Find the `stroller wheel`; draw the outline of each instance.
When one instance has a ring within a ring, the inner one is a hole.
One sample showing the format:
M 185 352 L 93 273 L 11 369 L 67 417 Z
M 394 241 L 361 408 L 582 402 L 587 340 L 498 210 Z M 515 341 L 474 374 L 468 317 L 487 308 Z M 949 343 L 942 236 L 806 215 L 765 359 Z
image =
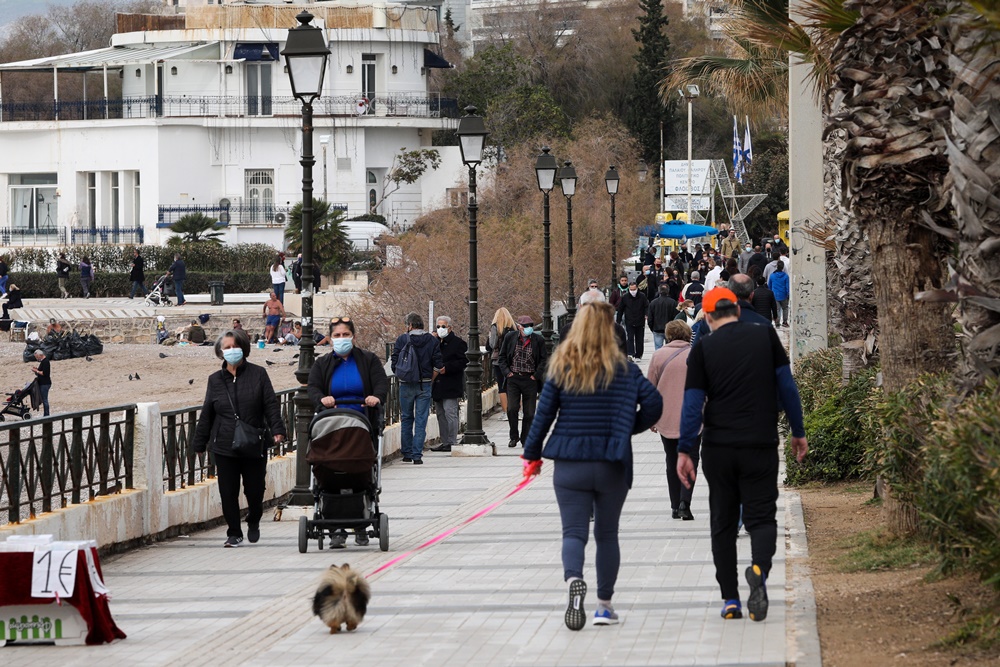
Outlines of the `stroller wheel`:
M 0 422 L 6 421 L 5 420 L 4 415 L 0 414 Z
M 32 417 L 30 413 L 31 412 L 27 412 L 23 414 L 22 415 L 22 419 L 26 421 L 31 419 Z
M 308 518 L 305 516 L 301 516 L 299 520 L 298 543 L 299 552 L 303 554 L 307 552 L 308 546 Z
M 384 514 L 380 514 L 379 519 L 379 544 L 380 550 L 384 552 L 388 551 L 389 547 L 388 516 Z
M 324 547 L 324 537 L 322 533 L 321 533 L 318 539 L 318 548 L 321 552 L 322 551 Z

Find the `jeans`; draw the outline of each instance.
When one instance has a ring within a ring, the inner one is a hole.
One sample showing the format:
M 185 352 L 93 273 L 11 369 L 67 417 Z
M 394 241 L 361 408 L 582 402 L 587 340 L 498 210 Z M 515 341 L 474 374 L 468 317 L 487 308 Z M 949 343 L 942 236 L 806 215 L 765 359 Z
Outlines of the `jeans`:
M 419 383 L 399 382 L 399 389 L 401 438 L 401 450 L 403 457 L 417 460 L 421 460 L 426 436 L 426 427 L 429 415 L 431 399 L 431 381 Z
M 536 380 L 528 376 L 514 374 L 506 379 L 506 391 L 508 399 L 508 407 L 507 412 L 509 424 L 509 439 L 515 442 L 519 441 L 523 444 L 529 434 L 535 412 L 538 392 Z M 518 430 L 518 414 L 523 402 L 523 423 L 519 434 Z
M 183 286 L 184 280 L 173 280 L 175 294 L 177 301 L 177 305 L 182 305 L 185 301 L 183 293 Z
M 92 281 L 92 277 L 81 277 L 81 285 L 83 296 L 88 299 L 90 295 L 90 286 Z
M 0 276 L 0 295 L 5 295 L 7 292 L 7 286 L 9 279 L 9 274 L 4 276 Z
M 781 301 L 777 301 L 778 319 L 782 325 L 787 326 L 789 321 L 789 300 L 786 299 Z
M 58 286 L 61 293 L 62 298 L 68 298 L 69 294 L 66 288 L 66 282 L 68 280 L 64 277 L 58 277 Z
M 248 506 L 247 526 L 259 526 L 263 511 L 263 498 L 265 490 L 267 458 L 249 458 L 219 455 L 214 455 L 219 491 L 224 516 L 228 527 L 227 537 L 243 537 L 240 517 L 239 494 L 241 477 Z
M 133 281 L 130 294 L 130 298 L 134 298 L 136 294 L 145 295 L 146 293 L 146 289 L 143 281 Z
M 644 338 L 645 330 L 643 324 L 635 325 L 625 325 L 628 355 L 638 359 L 642 358 L 644 350 Z
M 739 599 L 737 563 L 737 537 L 742 503 L 742 521 L 750 535 L 752 562 L 760 567 L 765 576 L 769 574 L 776 549 L 777 530 L 776 515 L 778 464 L 778 452 L 775 446 L 765 447 L 703 447 L 701 452 L 703 472 L 709 485 L 709 497 L 712 551 L 717 580 L 720 586 L 723 600 Z
M 665 334 L 662 332 L 655 332 L 654 330 L 653 335 L 654 347 L 654 351 L 660 349 L 665 343 Z
M 672 510 L 677 510 L 681 501 L 686 502 L 690 506 L 692 496 L 694 488 L 693 482 L 690 489 L 684 487 L 677 473 L 678 452 L 678 439 L 670 439 L 660 436 L 666 455 L 666 474 L 671 507 Z M 699 463 L 699 453 L 695 448 L 689 453 L 696 471 Z
M 51 384 L 46 384 L 44 385 L 39 385 L 39 389 L 40 391 L 43 408 L 44 409 L 43 416 L 50 416 L 50 408 L 48 398 L 49 392 L 51 388 Z
M 286 283 L 273 283 L 272 287 L 279 301 L 283 304 L 283 299 L 285 291 L 285 287 Z
M 588 538 L 590 517 L 593 512 L 596 549 L 597 595 L 599 600 L 611 601 L 620 563 L 620 550 L 618 540 L 619 519 L 628 491 L 626 467 L 621 462 L 556 460 L 554 464 L 553 484 L 562 522 L 562 558 L 565 580 L 574 577 L 583 578 L 584 555 Z
M 448 398 L 435 401 L 435 408 L 441 441 L 441 445 L 458 445 L 459 417 L 459 398 Z

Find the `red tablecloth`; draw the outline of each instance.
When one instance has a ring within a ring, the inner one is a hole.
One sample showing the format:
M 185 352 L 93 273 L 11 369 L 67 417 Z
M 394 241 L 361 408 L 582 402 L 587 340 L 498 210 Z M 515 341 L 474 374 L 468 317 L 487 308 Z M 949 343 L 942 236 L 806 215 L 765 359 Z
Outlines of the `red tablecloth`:
M 75 584 L 73 596 L 61 602 L 70 604 L 77 609 L 87 624 L 88 630 L 86 642 L 89 646 L 126 638 L 125 633 L 117 627 L 111 615 L 107 595 L 96 595 L 88 574 L 86 555 L 83 550 L 79 550 Z M 52 604 L 54 599 L 31 598 L 32 566 L 33 554 L 29 552 L 0 552 L 0 605 L 15 605 Z M 103 581 L 103 576 L 96 549 L 91 549 L 95 565 Z

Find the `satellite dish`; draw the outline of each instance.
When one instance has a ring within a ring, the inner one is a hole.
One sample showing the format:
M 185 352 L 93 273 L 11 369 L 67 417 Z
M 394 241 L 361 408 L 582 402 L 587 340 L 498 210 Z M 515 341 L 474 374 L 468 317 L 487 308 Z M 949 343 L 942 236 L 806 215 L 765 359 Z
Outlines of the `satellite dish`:
M 231 204 L 230 200 L 227 198 L 222 198 L 219 202 L 219 207 L 222 209 L 226 209 L 230 208 Z
M 284 224 L 284 223 L 286 219 L 286 215 L 282 212 L 279 212 L 275 214 L 274 219 L 276 223 L 280 224 Z

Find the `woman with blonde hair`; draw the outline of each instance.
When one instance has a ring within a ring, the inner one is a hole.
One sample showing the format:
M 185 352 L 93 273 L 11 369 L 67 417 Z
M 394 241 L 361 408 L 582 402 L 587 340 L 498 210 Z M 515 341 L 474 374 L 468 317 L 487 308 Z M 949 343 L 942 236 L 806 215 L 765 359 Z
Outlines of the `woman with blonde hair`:
M 496 381 L 501 409 L 499 420 L 504 421 L 508 420 L 507 413 L 508 407 L 506 389 L 506 378 L 499 368 L 499 348 L 506 334 L 517 329 L 517 325 L 507 308 L 501 307 L 496 311 L 491 324 L 486 344 L 486 351 L 490 354 L 494 377 Z
M 618 348 L 614 327 L 614 309 L 606 303 L 596 302 L 581 307 L 566 339 L 556 348 L 549 363 L 534 422 L 526 441 L 523 455 L 526 475 L 538 475 L 543 457 L 555 460 L 553 482 L 563 527 L 562 557 L 565 581 L 569 583 L 569 601 L 564 620 L 570 630 L 579 630 L 587 623 L 583 603 L 587 588 L 582 575 L 591 512 L 594 518 L 598 604 L 592 624 L 609 625 L 619 622 L 611 603 L 620 563 L 618 528 L 622 508 L 632 481 L 632 435 L 645 431 L 657 421 L 663 408 L 660 394 Z M 553 430 L 543 449 L 542 444 L 551 426 Z

